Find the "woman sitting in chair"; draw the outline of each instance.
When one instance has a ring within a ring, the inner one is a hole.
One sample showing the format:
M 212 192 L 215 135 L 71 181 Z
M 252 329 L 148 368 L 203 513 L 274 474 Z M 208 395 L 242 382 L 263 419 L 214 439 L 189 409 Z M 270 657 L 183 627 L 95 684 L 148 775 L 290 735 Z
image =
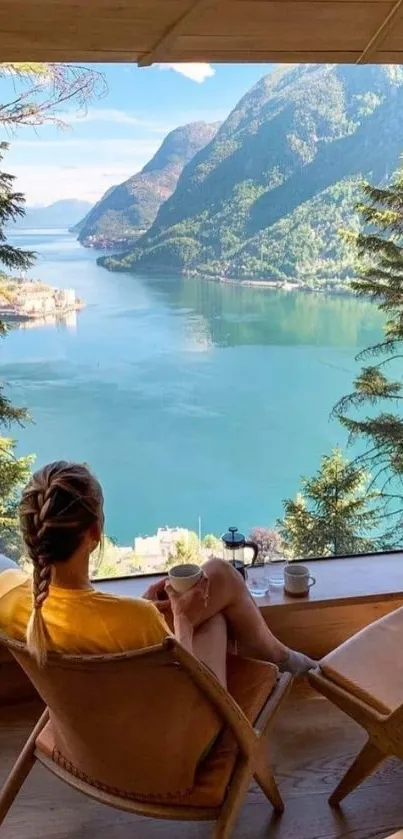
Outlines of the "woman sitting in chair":
M 160 611 L 169 609 L 176 638 L 211 669 L 224 685 L 226 677 L 227 634 L 236 642 L 245 655 L 277 664 L 280 670 L 300 675 L 315 666 L 315 662 L 302 654 L 286 648 L 269 630 L 238 572 L 221 559 L 211 559 L 203 565 L 203 578 L 188 593 L 178 595 L 163 580 L 150 587 L 142 599 L 117 597 L 96 591 L 89 578 L 89 562 L 91 554 L 101 542 L 104 523 L 102 488 L 99 483 L 84 465 L 56 461 L 36 472 L 23 492 L 20 508 L 20 524 L 26 550 L 33 564 L 33 580 L 16 567 L 6 567 L 0 556 L 0 632 L 14 639 L 27 641 L 28 649 L 40 664 L 45 664 L 48 650 L 76 654 L 112 653 L 138 649 L 159 643 L 171 632 Z M 169 601 L 158 600 L 165 588 Z

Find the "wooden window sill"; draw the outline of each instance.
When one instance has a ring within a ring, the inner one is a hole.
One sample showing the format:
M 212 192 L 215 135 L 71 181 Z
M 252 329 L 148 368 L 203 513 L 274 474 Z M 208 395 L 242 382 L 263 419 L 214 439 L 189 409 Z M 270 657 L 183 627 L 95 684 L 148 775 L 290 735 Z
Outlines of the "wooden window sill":
M 282 589 L 271 591 L 264 597 L 256 598 L 256 602 L 271 630 L 288 646 L 303 651 L 317 660 L 373 621 L 403 605 L 403 552 L 390 553 L 321 560 L 304 561 L 317 581 L 305 598 L 297 598 L 287 595 Z M 108 593 L 134 597 L 140 597 L 148 586 L 161 577 L 136 577 L 95 582 L 96 587 Z
M 321 608 L 337 605 L 377 602 L 403 599 L 403 552 L 393 552 L 352 557 L 304 561 L 303 564 L 307 566 L 316 580 L 307 597 L 293 597 L 285 593 L 283 589 L 271 590 L 263 597 L 256 598 L 256 603 L 263 609 L 280 607 L 287 610 Z M 112 594 L 131 597 L 140 597 L 151 583 L 161 579 L 163 575 L 150 575 L 94 581 L 94 585 L 100 590 Z M 272 566 L 274 570 L 281 570 L 281 564 Z

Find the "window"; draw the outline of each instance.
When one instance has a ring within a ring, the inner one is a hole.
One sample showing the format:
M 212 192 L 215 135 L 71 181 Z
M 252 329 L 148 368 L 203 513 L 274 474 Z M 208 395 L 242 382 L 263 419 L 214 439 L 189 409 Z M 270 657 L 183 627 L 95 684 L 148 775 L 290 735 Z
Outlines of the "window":
M 329 556 L 372 552 L 400 546 L 402 450 L 400 327 L 402 261 L 399 238 L 386 211 L 400 212 L 399 160 L 403 122 L 403 72 L 398 67 L 317 65 L 293 67 L 219 67 L 200 84 L 179 74 L 109 65 L 104 67 L 108 97 L 92 102 L 86 113 L 76 113 L 71 103 L 63 116 L 73 130 L 61 133 L 56 126 L 20 127 L 5 151 L 1 169 L 17 177 L 14 187 L 27 196 L 26 214 L 5 229 L 9 244 L 37 254 L 30 269 L 2 267 L 0 316 L 9 328 L 0 348 L 0 373 L 12 404 L 26 406 L 35 422 L 13 429 L 17 448 L 0 437 L 4 459 L 35 454 L 37 467 L 60 457 L 89 463 L 104 486 L 107 524 L 104 552 L 93 557 L 93 572 L 97 577 L 154 572 L 175 562 L 221 550 L 220 534 L 233 524 L 259 542 L 260 556 Z M 369 285 L 362 297 L 351 285 L 371 265 L 370 283 L 389 283 L 389 328 Z M 15 527 L 1 527 L 1 548 L 18 557 L 21 551 Z M 31 465 L 25 461 L 4 502 L 13 515 L 14 496 Z M 383 342 L 388 328 L 386 352 L 355 356 Z M 357 250 L 357 234 L 372 234 L 372 251 L 363 238 Z M 363 191 L 362 180 L 391 194 Z M 6 99 L 10 79 L 0 80 Z

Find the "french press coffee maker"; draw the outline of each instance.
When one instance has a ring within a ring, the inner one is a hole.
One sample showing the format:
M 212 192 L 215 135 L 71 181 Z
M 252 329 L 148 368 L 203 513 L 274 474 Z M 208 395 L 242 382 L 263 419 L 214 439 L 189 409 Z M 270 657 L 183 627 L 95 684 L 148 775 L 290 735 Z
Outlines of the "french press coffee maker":
M 237 569 L 245 579 L 246 575 L 245 573 L 244 548 L 253 548 L 253 556 L 251 565 L 255 565 L 259 551 L 259 547 L 255 542 L 246 540 L 244 535 L 235 527 L 229 527 L 228 532 L 224 533 L 222 537 L 223 547 L 223 558 L 229 561 L 231 565 Z

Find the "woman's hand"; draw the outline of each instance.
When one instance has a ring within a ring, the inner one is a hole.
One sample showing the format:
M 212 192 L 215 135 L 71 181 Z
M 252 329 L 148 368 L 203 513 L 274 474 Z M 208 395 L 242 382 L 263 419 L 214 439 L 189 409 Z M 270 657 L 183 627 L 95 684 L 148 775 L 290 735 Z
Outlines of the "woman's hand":
M 142 596 L 145 599 L 152 601 L 161 613 L 166 613 L 171 611 L 171 604 L 166 592 L 166 588 L 167 578 L 166 577 L 151 585 Z
M 169 601 L 174 617 L 178 619 L 185 618 L 194 627 L 203 621 L 204 615 L 208 600 L 209 584 L 207 577 L 204 574 L 199 581 L 190 589 L 187 592 L 181 593 L 176 592 L 168 581 L 165 582 L 165 588 L 169 598 Z

